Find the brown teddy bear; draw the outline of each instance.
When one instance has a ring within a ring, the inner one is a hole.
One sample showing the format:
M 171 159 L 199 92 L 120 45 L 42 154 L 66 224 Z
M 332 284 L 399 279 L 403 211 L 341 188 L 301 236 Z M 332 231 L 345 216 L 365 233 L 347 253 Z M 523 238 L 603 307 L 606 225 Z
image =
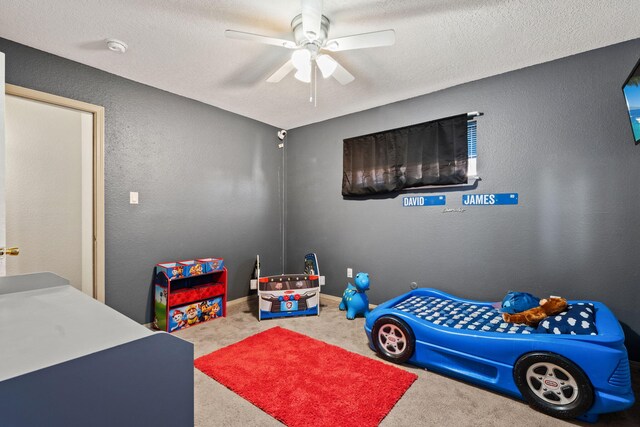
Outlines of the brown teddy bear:
M 513 323 L 526 324 L 533 327 L 537 327 L 538 323 L 546 317 L 556 315 L 567 309 L 567 303 L 566 299 L 559 297 L 553 297 L 553 296 L 548 299 L 540 299 L 540 306 L 518 313 L 511 314 L 507 313 L 503 313 L 503 319 L 507 322 Z

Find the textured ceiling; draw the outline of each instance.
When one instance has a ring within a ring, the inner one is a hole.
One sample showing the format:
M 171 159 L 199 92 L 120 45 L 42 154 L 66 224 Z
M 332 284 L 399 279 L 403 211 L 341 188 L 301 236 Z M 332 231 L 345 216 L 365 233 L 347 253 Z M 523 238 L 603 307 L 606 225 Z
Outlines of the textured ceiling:
M 323 10 L 331 22 L 329 38 L 388 29 L 396 30 L 395 46 L 340 52 L 332 54 L 357 79 L 344 87 L 333 79 L 319 80 L 316 108 L 309 101 L 309 85 L 295 80 L 292 73 L 277 84 L 265 82 L 266 78 L 289 58 L 291 50 L 225 38 L 224 31 L 229 29 L 291 39 L 290 20 L 301 11 L 299 0 L 55 0 L 0 0 L 0 36 L 146 84 L 181 95 L 279 127 L 289 129 L 432 92 L 451 86 L 640 37 L 640 8 L 637 0 L 325 0 Z M 113 36 L 129 44 L 129 51 L 123 55 L 107 51 L 104 40 Z

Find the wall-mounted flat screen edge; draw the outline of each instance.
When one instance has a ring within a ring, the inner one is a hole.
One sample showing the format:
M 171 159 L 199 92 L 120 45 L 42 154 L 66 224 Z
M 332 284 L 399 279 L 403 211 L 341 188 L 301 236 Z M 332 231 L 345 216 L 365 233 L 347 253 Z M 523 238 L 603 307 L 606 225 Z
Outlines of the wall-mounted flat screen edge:
M 630 120 L 632 128 L 633 137 L 636 145 L 640 144 L 640 59 L 636 64 L 633 70 L 625 82 L 622 88 L 626 101 Z

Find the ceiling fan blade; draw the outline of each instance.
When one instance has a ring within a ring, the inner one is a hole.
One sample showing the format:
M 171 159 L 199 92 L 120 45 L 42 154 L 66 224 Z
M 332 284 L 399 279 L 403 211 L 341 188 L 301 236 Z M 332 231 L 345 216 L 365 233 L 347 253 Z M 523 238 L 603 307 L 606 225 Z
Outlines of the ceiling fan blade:
M 289 60 L 270 76 L 267 80 L 267 82 L 272 83 L 276 83 L 280 81 L 293 70 L 295 69 L 292 60 Z
M 355 77 L 350 73 L 336 61 L 336 66 L 335 70 L 332 75 L 340 84 L 345 85 L 355 80 Z
M 310 41 L 314 41 L 320 36 L 321 32 L 322 2 L 322 0 L 302 0 L 302 21 L 303 31 L 305 35 Z
M 395 41 L 395 31 L 391 29 L 387 30 L 365 33 L 328 40 L 325 45 L 324 49 L 336 52 L 339 51 L 386 46 L 394 45 Z
M 271 45 L 283 47 L 290 49 L 295 49 L 296 47 L 295 42 L 288 40 L 269 37 L 250 33 L 232 30 L 226 30 L 225 35 L 227 38 L 250 41 Z

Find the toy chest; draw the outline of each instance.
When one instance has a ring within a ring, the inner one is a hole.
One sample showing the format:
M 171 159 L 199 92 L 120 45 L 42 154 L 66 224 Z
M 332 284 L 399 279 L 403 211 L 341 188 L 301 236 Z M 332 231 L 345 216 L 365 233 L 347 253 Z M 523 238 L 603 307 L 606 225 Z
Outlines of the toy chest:
M 251 289 L 257 290 L 258 302 L 258 320 L 274 318 L 313 315 L 320 315 L 320 288 L 324 283 L 324 276 L 320 276 L 316 253 L 305 254 L 304 273 L 260 277 L 260 257 L 256 258 L 254 277 L 251 281 Z
M 258 281 L 259 319 L 264 319 L 305 315 L 319 315 L 320 280 L 318 275 L 279 275 L 277 276 L 260 277 Z
M 227 270 L 224 266 L 222 259 L 208 258 L 202 260 L 193 260 L 156 264 L 154 288 L 154 327 L 168 332 L 172 332 L 200 324 L 226 315 L 227 287 Z

